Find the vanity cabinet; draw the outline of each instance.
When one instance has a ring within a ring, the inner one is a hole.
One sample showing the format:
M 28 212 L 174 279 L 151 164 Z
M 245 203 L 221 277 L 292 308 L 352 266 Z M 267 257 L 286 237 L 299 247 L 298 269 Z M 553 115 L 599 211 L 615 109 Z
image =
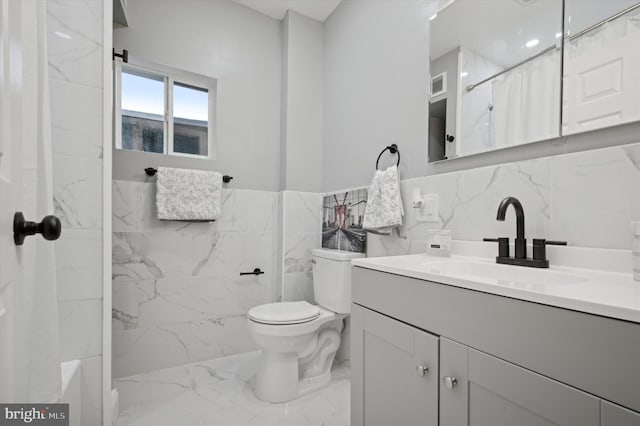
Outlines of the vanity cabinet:
M 640 426 L 640 324 L 598 316 L 413 278 L 357 267 L 353 270 L 352 339 L 352 425 L 363 426 L 381 425 L 502 426 Z M 430 368 L 423 377 L 415 374 L 418 364 Z
M 440 426 L 465 426 L 469 425 L 488 426 L 512 425 L 525 426 L 600 426 L 600 399 L 535 373 L 442 337 L 441 342 L 441 363 Z
M 352 426 L 387 426 L 391 425 L 416 426 L 438 426 L 438 376 L 439 338 L 431 334 L 357 305 L 353 305 L 351 314 L 352 328 L 352 339 L 359 341 L 352 349 L 352 357 L 359 359 L 357 371 L 353 371 L 354 380 L 360 388 L 352 404 Z
M 601 426 L 640 426 L 640 413 L 634 412 L 623 407 L 621 407 L 606 401 L 602 401 L 601 410 Z

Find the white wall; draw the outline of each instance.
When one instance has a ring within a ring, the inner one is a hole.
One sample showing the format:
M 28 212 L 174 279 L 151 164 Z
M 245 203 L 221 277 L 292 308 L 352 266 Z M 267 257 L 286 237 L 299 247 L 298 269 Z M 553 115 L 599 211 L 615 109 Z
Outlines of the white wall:
M 213 168 L 234 176 L 233 187 L 276 191 L 279 185 L 280 139 L 281 27 L 278 21 L 230 1 L 201 1 L 193 0 L 171 1 L 135 0 L 128 3 L 129 28 L 114 29 L 114 47 L 118 50 L 127 49 L 130 55 L 218 79 L 217 118 L 217 158 L 213 161 L 183 159 L 170 163 L 159 155 L 114 151 L 114 179 L 144 180 L 143 167 L 163 164 L 196 168 Z
M 283 159 L 281 163 L 282 172 L 281 190 L 320 192 L 322 183 L 323 88 L 323 42 L 324 28 L 322 23 L 290 10 L 283 21 L 283 58 L 282 81 L 283 90 L 282 103 L 282 147 Z
M 430 48 L 428 26 L 432 1 L 390 0 L 370 1 L 344 0 L 325 22 L 325 82 L 323 156 L 323 192 L 369 185 L 375 160 L 380 150 L 389 143 L 398 143 L 402 156 L 400 168 L 401 179 L 406 179 L 505 163 L 637 142 L 640 123 L 635 123 L 468 156 L 449 161 L 427 165 L 428 79 L 429 67 L 428 60 Z
M 400 174 L 403 179 L 425 175 L 427 163 L 427 142 L 429 47 L 428 24 L 430 2 L 419 0 L 375 1 L 344 0 L 325 22 L 325 82 L 323 164 L 323 191 L 368 185 L 372 176 L 377 155 L 387 144 L 398 143 L 401 154 Z
M 102 212 L 103 136 L 103 6 L 103 1 L 60 0 L 47 2 L 48 47 L 53 155 L 55 213 L 61 220 L 63 229 L 60 239 L 56 243 L 56 271 L 58 286 L 59 321 L 62 361 L 80 359 L 82 368 L 82 425 L 98 425 L 102 423 L 102 326 L 103 304 L 102 234 L 103 222 Z

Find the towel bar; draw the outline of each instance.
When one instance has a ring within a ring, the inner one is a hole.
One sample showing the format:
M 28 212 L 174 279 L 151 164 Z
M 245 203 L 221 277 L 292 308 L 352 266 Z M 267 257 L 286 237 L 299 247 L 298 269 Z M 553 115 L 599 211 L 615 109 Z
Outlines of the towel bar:
M 262 270 L 260 268 L 256 268 L 251 272 L 242 272 L 241 271 L 240 276 L 249 275 L 259 275 L 264 274 L 264 271 L 260 271 Z
M 148 167 L 144 169 L 145 173 L 149 176 L 153 176 L 157 173 L 157 169 L 155 168 Z M 233 177 L 228 175 L 224 175 L 222 179 L 224 183 L 229 183 L 233 178 Z

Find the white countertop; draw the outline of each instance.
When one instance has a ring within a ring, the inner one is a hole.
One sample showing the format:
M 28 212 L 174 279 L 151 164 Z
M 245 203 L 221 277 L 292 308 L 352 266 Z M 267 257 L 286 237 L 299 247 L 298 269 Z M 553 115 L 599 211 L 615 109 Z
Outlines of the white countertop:
M 453 255 L 448 258 L 430 256 L 423 254 L 356 259 L 351 261 L 354 266 L 410 277 L 537 303 L 593 314 L 640 323 L 640 282 L 634 281 L 631 274 L 627 274 L 586 269 L 555 266 L 546 269 L 501 265 L 487 259 Z M 472 273 L 476 269 L 483 272 L 479 274 Z

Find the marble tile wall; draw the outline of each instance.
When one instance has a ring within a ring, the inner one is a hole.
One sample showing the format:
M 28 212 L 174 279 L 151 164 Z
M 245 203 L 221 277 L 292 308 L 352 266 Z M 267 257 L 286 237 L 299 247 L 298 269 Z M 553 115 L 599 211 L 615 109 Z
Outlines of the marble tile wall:
M 113 279 L 114 376 L 119 377 L 257 349 L 246 330 L 246 312 L 255 305 L 275 301 L 305 300 L 314 303 L 310 251 L 321 246 L 322 194 L 287 191 L 279 193 L 243 190 L 224 190 L 223 217 L 213 224 L 158 221 L 154 216 L 154 183 L 115 181 L 113 185 L 113 222 L 114 226 Z M 509 214 L 505 223 L 495 221 L 495 212 L 500 201 L 509 194 L 518 197 L 526 209 L 526 236 L 567 240 L 573 246 L 630 249 L 629 224 L 632 219 L 640 219 L 640 202 L 634 201 L 634 191 L 640 188 L 640 144 L 636 144 L 406 180 L 401 182 L 406 214 L 405 223 L 399 234 L 388 237 L 369 234 L 367 254 L 377 256 L 422 252 L 425 248 L 428 229 L 451 229 L 454 240 L 478 241 L 487 236 L 512 235 L 515 227 L 514 215 Z M 417 186 L 425 193 L 438 193 L 440 197 L 440 221 L 432 223 L 417 222 L 408 202 L 412 189 Z M 258 265 L 268 273 L 259 277 L 238 277 L 238 271 L 254 269 Z M 341 350 L 340 359 L 348 359 L 347 346 Z M 607 233 L 602 233 L 597 224 L 606 224 Z M 84 343 L 89 352 L 93 344 L 90 339 Z
M 257 348 L 247 332 L 246 313 L 251 307 L 277 300 L 277 220 L 278 194 L 274 192 L 227 189 L 223 191 L 222 217 L 214 223 L 194 223 L 157 220 L 155 209 L 155 184 L 150 182 L 118 181 L 113 182 L 113 365 L 115 378 L 253 350 Z M 252 271 L 257 266 L 267 273 L 259 276 L 238 276 L 241 271 Z
M 472 50 L 463 47 L 461 51 L 462 63 L 461 68 L 465 74 L 460 78 L 463 89 L 461 91 L 461 103 L 460 134 L 457 142 L 459 155 L 468 155 L 489 150 L 495 148 L 495 142 L 492 134 L 493 126 L 490 106 L 492 105 L 492 88 L 491 84 L 480 85 L 470 92 L 463 88 L 468 85 L 482 80 L 502 70 L 500 66 Z
M 288 301 L 306 300 L 311 303 L 315 303 L 313 294 L 312 259 L 312 250 L 321 247 L 322 209 L 322 194 L 308 192 L 284 191 L 280 193 L 282 221 L 282 275 L 281 300 Z
M 103 1 L 49 0 L 47 4 L 48 50 L 54 173 L 54 196 L 55 214 L 62 220 L 63 232 L 56 244 L 56 254 L 60 332 L 62 361 L 77 359 L 81 360 L 83 399 L 81 424 L 89 426 L 101 424 L 102 388 L 102 221 L 103 73 Z
M 480 241 L 484 237 L 511 236 L 515 235 L 515 215 L 509 211 L 506 222 L 497 222 L 495 218 L 498 204 L 506 196 L 516 196 L 522 203 L 525 211 L 527 239 L 542 238 L 567 241 L 571 246 L 631 250 L 631 221 L 640 219 L 640 144 L 632 144 L 481 168 L 402 181 L 401 187 L 406 215 L 404 225 L 398 234 L 388 237 L 368 234 L 368 257 L 424 252 L 428 229 L 450 229 L 454 240 Z M 439 193 L 439 222 L 416 222 L 414 209 L 410 207 L 411 193 L 414 187 L 420 187 L 423 193 Z

